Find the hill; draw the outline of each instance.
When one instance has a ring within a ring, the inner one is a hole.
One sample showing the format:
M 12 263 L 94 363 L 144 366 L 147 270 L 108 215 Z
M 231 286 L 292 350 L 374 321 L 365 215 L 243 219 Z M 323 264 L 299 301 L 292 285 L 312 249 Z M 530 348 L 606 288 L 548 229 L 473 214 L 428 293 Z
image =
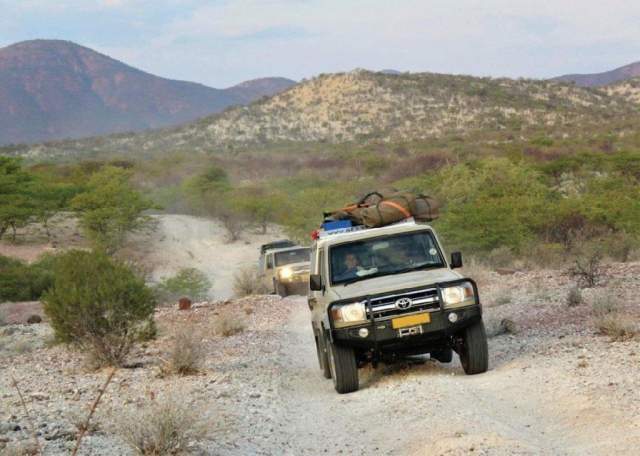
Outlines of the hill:
M 209 151 L 222 148 L 263 145 L 293 142 L 344 143 L 393 142 L 504 132 L 517 137 L 556 133 L 567 136 L 576 131 L 585 132 L 637 112 L 637 105 L 616 94 L 596 89 L 587 89 L 550 81 L 479 78 L 426 73 L 393 75 L 358 70 L 353 72 L 323 75 L 297 85 L 269 99 L 257 101 L 249 106 L 231 108 L 224 112 L 176 128 L 48 144 L 10 150 L 14 153 L 43 156 L 111 152 L 127 154 L 176 150 L 192 151 Z
M 589 74 L 574 74 L 564 75 L 553 79 L 556 81 L 571 82 L 580 87 L 600 87 L 638 77 L 640 77 L 640 62 L 636 62 L 606 72 Z
M 85 137 L 127 131 L 136 131 L 179 124 L 223 110 L 231 105 L 248 103 L 266 95 L 271 95 L 295 83 L 283 78 L 267 78 L 248 82 L 226 89 L 216 89 L 195 83 L 165 79 L 144 72 L 85 47 L 67 41 L 49 40 L 35 40 L 22 42 L 0 49 L 0 144 L 26 143 L 57 139 Z

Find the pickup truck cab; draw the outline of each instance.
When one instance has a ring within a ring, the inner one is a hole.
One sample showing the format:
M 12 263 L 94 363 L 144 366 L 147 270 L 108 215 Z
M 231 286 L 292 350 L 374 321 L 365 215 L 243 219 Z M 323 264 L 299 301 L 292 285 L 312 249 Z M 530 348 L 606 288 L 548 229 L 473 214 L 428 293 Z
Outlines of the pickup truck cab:
M 459 251 L 447 259 L 435 232 L 430 226 L 409 220 L 379 228 L 357 227 L 320 233 L 311 248 L 311 271 L 308 301 L 320 368 L 326 378 L 332 378 L 338 394 L 358 390 L 358 368 L 368 363 L 410 355 L 427 354 L 441 362 L 451 362 L 453 350 L 459 355 L 465 374 L 484 373 L 488 367 L 488 348 L 477 285 L 472 279 L 466 278 L 454 270 L 463 265 Z

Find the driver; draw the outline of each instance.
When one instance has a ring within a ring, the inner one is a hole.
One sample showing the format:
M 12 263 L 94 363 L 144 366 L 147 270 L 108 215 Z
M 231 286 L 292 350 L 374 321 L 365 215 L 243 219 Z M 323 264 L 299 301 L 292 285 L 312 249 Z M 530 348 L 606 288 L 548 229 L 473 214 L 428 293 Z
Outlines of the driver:
M 344 262 L 345 270 L 336 278 L 339 280 L 348 280 L 357 277 L 357 272 L 362 269 L 362 267 L 356 255 L 352 253 L 347 253 L 344 258 Z

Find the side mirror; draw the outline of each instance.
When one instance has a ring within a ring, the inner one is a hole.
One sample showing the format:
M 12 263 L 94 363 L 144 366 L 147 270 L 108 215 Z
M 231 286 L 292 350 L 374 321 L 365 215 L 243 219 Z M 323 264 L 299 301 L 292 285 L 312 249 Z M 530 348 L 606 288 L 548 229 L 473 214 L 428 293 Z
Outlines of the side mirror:
M 461 252 L 452 252 L 451 255 L 450 267 L 453 269 L 457 268 L 461 268 L 463 265 L 462 256 Z
M 322 280 L 320 275 L 318 274 L 311 274 L 309 278 L 310 284 L 310 290 L 315 291 L 321 291 L 322 289 Z

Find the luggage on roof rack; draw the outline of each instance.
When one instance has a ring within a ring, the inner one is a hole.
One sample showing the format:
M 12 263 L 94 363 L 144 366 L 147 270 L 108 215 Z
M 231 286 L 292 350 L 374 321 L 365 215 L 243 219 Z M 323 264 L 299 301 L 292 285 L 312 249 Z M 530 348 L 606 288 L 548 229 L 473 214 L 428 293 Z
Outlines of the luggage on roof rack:
M 436 200 L 428 196 L 415 194 L 410 192 L 393 192 L 387 193 L 371 192 L 355 203 L 333 212 L 325 213 L 325 217 L 329 220 L 349 220 L 355 224 L 370 227 L 380 227 L 412 217 L 419 222 L 429 222 L 438 218 L 440 205 Z

